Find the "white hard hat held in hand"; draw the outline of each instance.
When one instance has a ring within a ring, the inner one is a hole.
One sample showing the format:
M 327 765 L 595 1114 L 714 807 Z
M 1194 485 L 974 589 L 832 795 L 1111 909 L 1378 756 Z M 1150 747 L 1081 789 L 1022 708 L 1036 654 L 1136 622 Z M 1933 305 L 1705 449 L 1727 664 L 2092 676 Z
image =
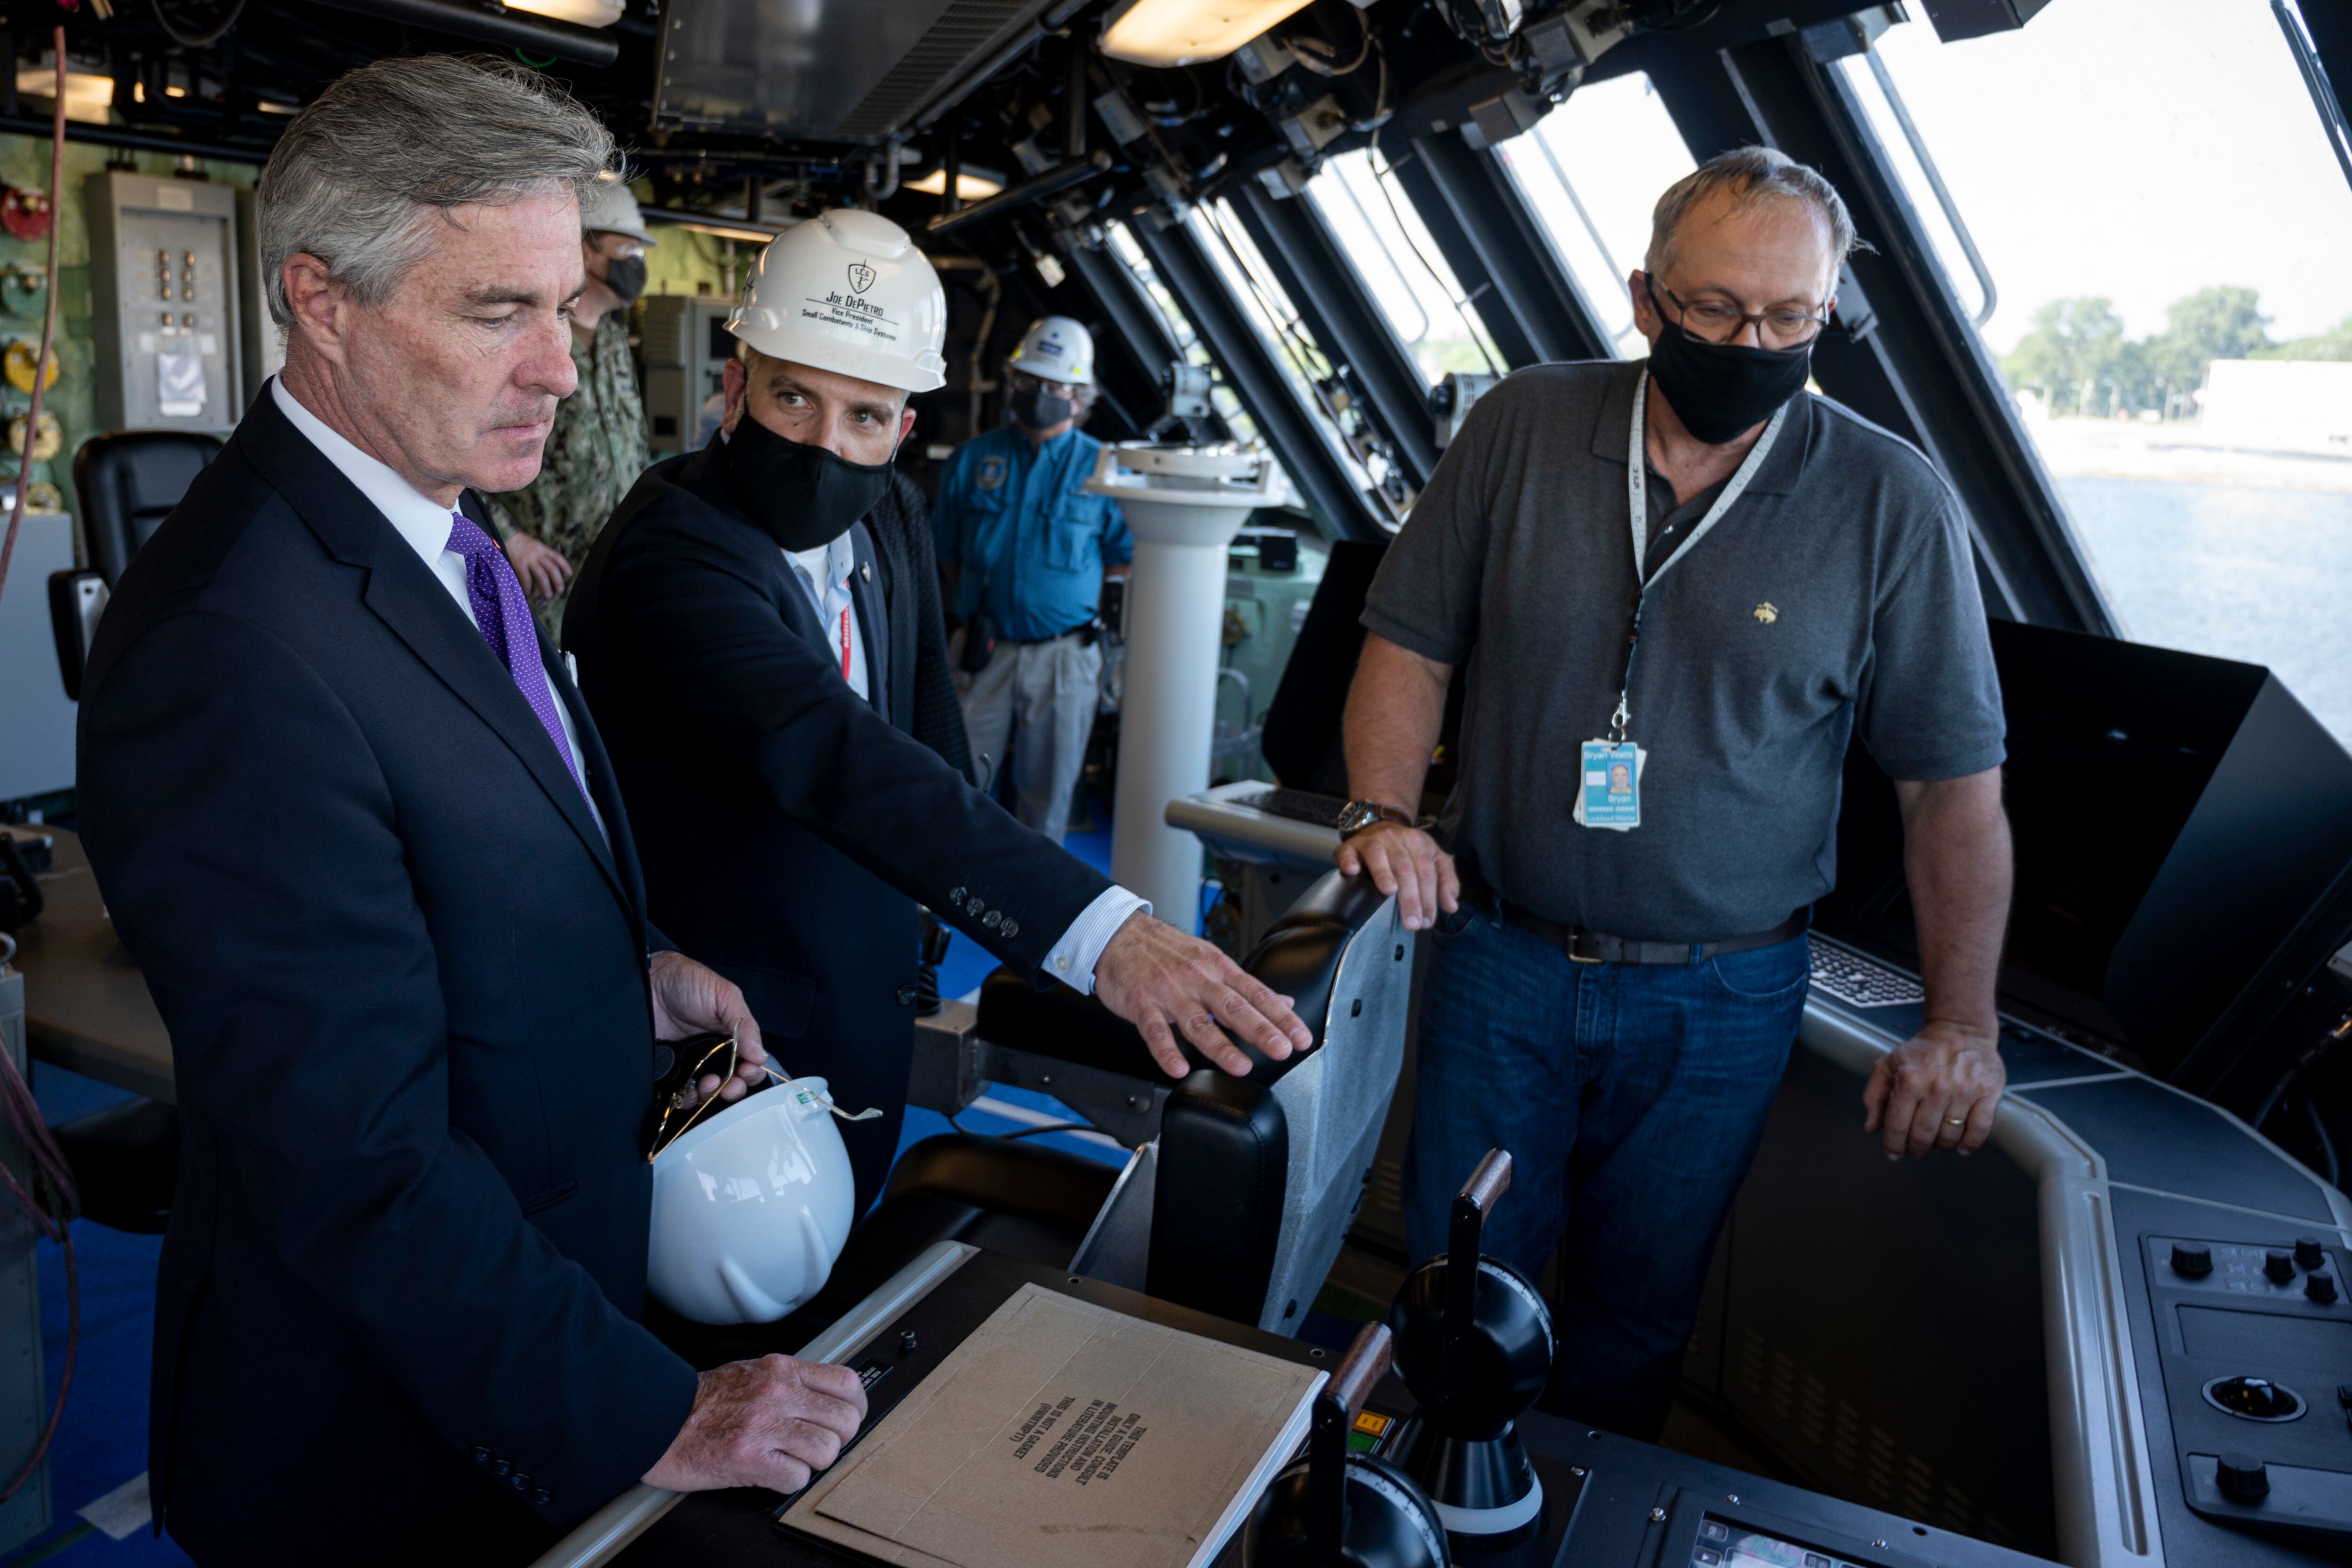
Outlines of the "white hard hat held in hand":
M 944 385 L 945 297 L 934 269 L 903 228 L 875 213 L 838 208 L 799 224 L 766 246 L 727 326 L 737 338 L 763 355 L 913 392 L 929 392 Z
M 1094 385 L 1094 347 L 1090 333 L 1078 322 L 1067 317 L 1051 316 L 1037 320 L 1026 332 L 1011 358 L 1011 369 L 1039 380 L 1068 385 Z
M 854 1221 L 854 1179 L 824 1079 L 788 1079 L 714 1113 L 661 1147 L 654 1161 L 647 1285 L 656 1299 L 684 1318 L 709 1324 L 774 1322 L 806 1303 L 825 1282 Z

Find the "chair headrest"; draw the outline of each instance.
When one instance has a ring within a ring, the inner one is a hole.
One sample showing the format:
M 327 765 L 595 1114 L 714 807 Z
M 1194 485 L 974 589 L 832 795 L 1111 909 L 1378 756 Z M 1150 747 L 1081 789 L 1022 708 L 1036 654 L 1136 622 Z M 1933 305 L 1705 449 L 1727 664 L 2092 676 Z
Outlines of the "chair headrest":
M 1265 934 L 1242 962 L 1245 970 L 1293 1001 L 1314 1038 L 1310 1047 L 1278 1062 L 1265 1058 L 1244 1041 L 1234 1042 L 1254 1063 L 1248 1079 L 1270 1085 L 1320 1047 L 1339 966 L 1357 931 L 1387 902 L 1366 876 L 1346 876 L 1335 870 L 1319 879 Z M 1097 998 L 1055 983 L 1040 990 L 1009 969 L 999 969 L 983 985 L 978 1006 L 977 1032 L 996 1043 L 1153 1082 L 1164 1078 L 1135 1028 L 1115 1015 Z M 1179 1035 L 1188 1063 L 1197 1069 L 1210 1065 L 1199 1051 Z

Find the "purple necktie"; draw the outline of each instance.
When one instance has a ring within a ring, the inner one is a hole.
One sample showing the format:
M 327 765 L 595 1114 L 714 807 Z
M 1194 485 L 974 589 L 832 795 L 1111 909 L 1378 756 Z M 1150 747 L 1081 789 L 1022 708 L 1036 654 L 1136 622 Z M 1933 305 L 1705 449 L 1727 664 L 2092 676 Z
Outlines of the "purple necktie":
M 452 527 L 446 549 L 465 559 L 468 595 L 477 628 L 492 653 L 502 661 L 548 735 L 585 800 L 588 794 L 576 768 L 557 715 L 554 700 L 540 659 L 533 620 L 519 583 L 502 549 L 481 528 L 460 514 L 452 514 Z

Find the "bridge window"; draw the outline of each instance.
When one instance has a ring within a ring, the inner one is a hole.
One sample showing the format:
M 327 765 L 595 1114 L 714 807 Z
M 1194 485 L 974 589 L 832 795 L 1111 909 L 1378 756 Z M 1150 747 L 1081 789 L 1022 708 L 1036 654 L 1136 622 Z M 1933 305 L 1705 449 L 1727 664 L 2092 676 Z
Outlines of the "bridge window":
M 1637 72 L 1582 86 L 1531 131 L 1499 145 L 1497 153 L 1607 332 L 1613 336 L 1620 357 L 1645 356 L 1646 345 L 1633 327 L 1628 276 L 1642 267 L 1650 235 L 1652 210 L 1660 193 L 1696 167 L 1687 147 L 1645 74 Z
M 1211 403 L 1234 438 L 1245 445 L 1260 442 L 1257 429 L 1236 393 L 1225 382 L 1214 361 L 1177 299 L 1160 278 L 1148 256 L 1124 222 L 1108 225 L 1108 241 L 1113 255 L 1138 280 L 1189 363 L 1210 368 L 1217 376 L 1211 388 Z
M 2067 507 L 2074 532 L 2126 634 L 2135 640 L 2266 664 L 2339 737 L 2352 737 L 2352 191 L 2332 155 L 2281 26 L 2267 0 L 2074 0 L 2048 7 L 2023 29 L 1947 46 L 1918 23 L 1888 29 L 1876 50 L 1984 263 L 1990 299 L 1867 57 L 1840 62 L 1968 312 L 1991 306 L 1980 329 Z
M 1420 217 L 1372 150 L 1360 150 L 1330 158 L 1307 186 L 1340 246 L 1353 262 L 1370 294 L 1433 385 L 1449 371 L 1504 372 L 1507 368 Z

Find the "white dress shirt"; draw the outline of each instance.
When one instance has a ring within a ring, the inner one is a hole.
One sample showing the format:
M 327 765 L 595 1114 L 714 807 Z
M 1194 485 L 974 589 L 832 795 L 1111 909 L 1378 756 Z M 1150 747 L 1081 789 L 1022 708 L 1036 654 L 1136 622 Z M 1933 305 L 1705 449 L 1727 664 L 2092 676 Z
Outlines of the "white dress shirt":
M 479 632 L 467 588 L 466 558 L 446 548 L 456 513 L 420 493 L 394 469 L 359 448 L 309 411 L 273 376 L 268 383 L 277 406 L 297 428 L 383 515 L 399 536 L 436 576 L 468 622 Z M 569 751 L 573 776 L 584 785 L 586 768 L 571 712 L 554 690 L 551 676 L 551 698 Z M 592 798 L 586 803 L 601 831 L 606 831 Z

